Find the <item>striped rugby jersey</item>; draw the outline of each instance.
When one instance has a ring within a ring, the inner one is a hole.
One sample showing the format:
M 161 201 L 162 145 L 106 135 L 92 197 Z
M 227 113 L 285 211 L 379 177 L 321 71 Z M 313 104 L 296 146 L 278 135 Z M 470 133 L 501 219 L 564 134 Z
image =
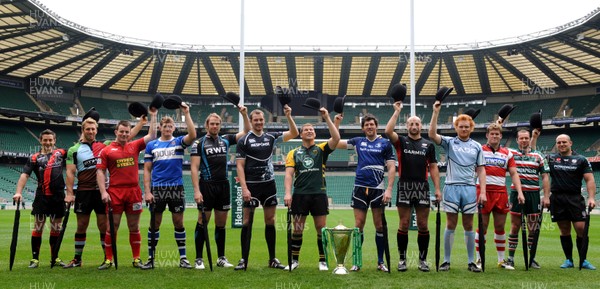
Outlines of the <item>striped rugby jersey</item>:
M 518 173 L 523 191 L 532 191 L 537 192 L 540 190 L 539 179 L 540 174 L 549 173 L 549 168 L 547 163 L 543 154 L 538 151 L 530 151 L 527 153 L 521 150 L 509 149 L 513 155 L 517 168 L 517 173 Z M 511 186 L 511 190 L 516 190 L 514 184 Z
M 506 192 L 506 173 L 510 167 L 516 167 L 515 161 L 511 152 L 505 147 L 501 147 L 497 150 L 494 150 L 488 143 L 482 146 L 486 175 L 486 191 L 495 191 Z

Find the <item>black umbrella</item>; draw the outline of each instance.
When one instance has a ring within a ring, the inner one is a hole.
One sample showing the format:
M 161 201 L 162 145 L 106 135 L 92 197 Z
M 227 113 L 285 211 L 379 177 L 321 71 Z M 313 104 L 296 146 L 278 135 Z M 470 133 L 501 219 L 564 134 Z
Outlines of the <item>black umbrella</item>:
M 386 207 L 385 203 L 382 207 L 382 223 L 383 229 L 384 247 L 384 251 L 388 268 L 388 273 L 392 274 L 391 273 L 390 266 L 390 252 L 388 236 L 388 228 L 386 219 L 385 214 L 385 205 Z
M 208 221 L 205 212 L 204 205 L 200 203 L 203 226 L 203 232 L 205 240 L 207 254 L 209 265 L 211 272 L 213 271 L 212 258 L 211 250 L 210 245 L 208 229 Z
M 529 264 L 527 240 L 527 218 L 525 213 L 524 206 L 522 206 L 521 213 L 521 232 L 523 252 L 523 256 L 526 270 L 530 269 L 529 268 Z
M 436 202 L 437 211 L 436 216 L 436 230 L 435 249 L 435 253 L 436 273 L 439 269 L 440 257 L 440 238 L 441 224 L 440 207 L 440 203 Z
M 581 270 L 584 262 L 586 258 L 588 247 L 589 240 L 588 239 L 589 230 L 590 222 L 590 214 L 592 210 L 592 206 L 589 206 L 588 209 L 584 227 L 583 238 L 580 250 L 579 251 L 579 270 Z
M 291 214 L 291 206 L 288 206 L 287 217 L 287 250 L 288 264 L 289 272 L 293 271 L 292 270 L 292 239 L 292 235 Z
M 154 202 L 150 204 L 150 215 L 151 213 L 150 220 L 151 241 L 151 248 L 152 256 L 149 257 L 153 259 L 152 260 L 151 267 L 154 268 L 154 262 L 156 259 L 156 251 L 155 253 L 156 247 L 156 237 L 155 235 L 156 231 L 156 227 L 155 223 L 156 221 L 155 206 L 156 206 Z
M 537 250 L 538 243 L 541 230 L 541 228 L 543 217 L 543 207 L 542 210 L 539 215 L 537 222 L 536 227 L 533 233 L 533 242 L 531 246 L 529 260 L 529 267 L 531 267 L 531 265 L 535 257 Z
M 479 245 L 479 249 L 481 261 L 481 268 L 484 273 L 485 271 L 485 229 L 483 223 L 483 213 L 482 215 L 483 204 L 479 204 L 478 206 L 479 210 L 478 215 L 478 221 L 479 239 L 478 241 Z
M 65 205 L 65 210 L 61 228 L 57 239 L 56 242 L 52 248 L 52 258 L 51 267 L 52 269 L 55 265 L 55 261 L 58 256 L 62 242 L 68 222 L 70 211 L 71 204 L 69 203 Z
M 113 209 L 110 203 L 110 202 L 106 205 L 108 205 L 108 209 L 109 227 L 109 231 L 111 235 L 111 245 L 113 256 L 113 260 L 115 267 L 115 269 L 118 269 L 117 250 L 117 246 L 116 241 L 117 241 L 116 237 L 116 233 L 114 224 Z
M 16 208 L 14 221 L 12 238 L 10 248 L 9 269 L 11 272 L 12 270 L 16 253 L 18 234 L 20 218 L 20 201 L 16 203 Z M 15 204 L 14 200 L 13 202 L 13 206 Z

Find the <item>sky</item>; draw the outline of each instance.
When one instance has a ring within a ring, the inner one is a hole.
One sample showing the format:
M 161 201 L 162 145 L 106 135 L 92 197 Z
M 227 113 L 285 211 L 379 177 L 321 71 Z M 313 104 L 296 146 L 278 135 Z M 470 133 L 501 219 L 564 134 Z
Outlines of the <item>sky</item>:
M 410 0 L 277 0 L 245 0 L 245 45 L 323 46 L 330 45 L 359 46 L 363 45 L 398 46 L 410 44 Z M 84 26 L 124 36 L 160 42 L 205 45 L 240 45 L 240 30 L 241 0 L 207 0 L 185 1 L 181 0 L 159 1 L 119 0 L 87 1 L 77 0 L 39 0 L 49 9 L 67 19 Z M 600 2 L 585 0 L 555 1 L 525 0 L 482 1 L 468 0 L 414 0 L 415 45 L 436 45 L 470 43 L 514 37 L 559 26 L 582 17 L 600 6 Z

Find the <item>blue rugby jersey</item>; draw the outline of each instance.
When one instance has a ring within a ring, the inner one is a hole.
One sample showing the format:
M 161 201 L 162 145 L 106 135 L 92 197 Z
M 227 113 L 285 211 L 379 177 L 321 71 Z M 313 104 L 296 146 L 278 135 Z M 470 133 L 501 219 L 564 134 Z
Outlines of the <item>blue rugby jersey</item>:
M 445 184 L 450 185 L 470 185 L 475 186 L 476 174 L 476 167 L 485 165 L 481 144 L 470 138 L 466 141 L 464 141 L 457 137 L 441 136 L 441 144 L 440 144 L 447 154 L 447 168 Z
M 393 149 L 391 144 L 388 139 L 383 138 L 379 136 L 372 141 L 363 136 L 351 138 L 347 141 L 348 149 L 354 148 L 356 150 L 358 157 L 358 162 L 356 171 L 355 186 L 371 188 L 385 189 L 384 175 L 386 163 L 389 161 L 394 161 Z
M 151 187 L 166 186 L 178 186 L 183 185 L 182 172 L 182 168 L 184 155 L 184 151 L 187 146 L 183 141 L 184 136 L 180 136 L 167 141 L 163 141 L 159 138 L 148 143 L 146 147 L 144 158 L 144 163 L 152 163 Z

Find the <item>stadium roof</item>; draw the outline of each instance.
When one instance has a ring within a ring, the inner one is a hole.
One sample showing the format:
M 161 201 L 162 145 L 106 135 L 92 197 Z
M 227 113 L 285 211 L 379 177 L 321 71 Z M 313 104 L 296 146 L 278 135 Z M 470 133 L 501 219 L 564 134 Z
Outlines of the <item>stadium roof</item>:
M 154 42 L 123 37 L 80 26 L 52 13 L 36 1 L 0 1 L 0 77 L 20 79 L 50 78 L 77 87 L 131 93 L 171 93 L 193 96 L 215 96 L 239 90 L 239 47 L 213 47 Z M 440 86 L 454 86 L 456 95 L 473 97 L 513 94 L 519 94 L 525 91 L 542 94 L 552 89 L 595 86 L 600 82 L 600 10 L 596 9 L 585 16 L 567 24 L 540 32 L 507 39 L 462 45 L 445 45 L 418 47 L 415 66 L 416 76 L 416 95 L 432 97 Z M 299 90 L 313 90 L 332 95 L 368 96 L 385 96 L 394 83 L 409 83 L 410 68 L 408 47 L 247 47 L 245 57 L 245 96 L 262 96 L 273 93 L 275 86 L 292 86 Z

